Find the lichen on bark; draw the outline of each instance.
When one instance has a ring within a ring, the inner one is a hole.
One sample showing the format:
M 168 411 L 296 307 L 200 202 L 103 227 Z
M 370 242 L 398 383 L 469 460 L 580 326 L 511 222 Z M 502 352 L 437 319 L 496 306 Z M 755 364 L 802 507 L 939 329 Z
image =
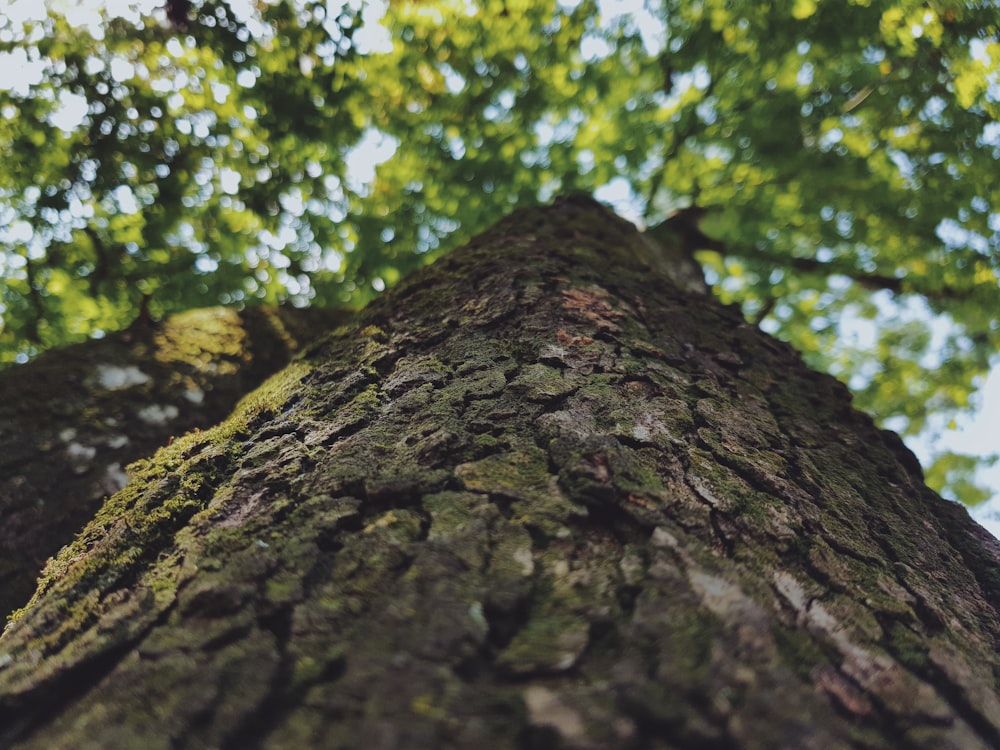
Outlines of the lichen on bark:
M 849 392 L 835 380 L 809 371 L 791 349 L 745 324 L 738 311 L 654 277 L 635 255 L 636 230 L 588 200 L 571 199 L 513 214 L 489 232 L 409 280 L 309 348 L 303 360 L 243 402 L 229 422 L 177 441 L 150 460 L 50 567 L 33 601 L 0 639 L 0 743 L 25 748 L 75 747 L 668 748 L 987 748 L 1000 745 L 998 547 L 964 513 L 928 490 L 905 447 L 850 407 Z

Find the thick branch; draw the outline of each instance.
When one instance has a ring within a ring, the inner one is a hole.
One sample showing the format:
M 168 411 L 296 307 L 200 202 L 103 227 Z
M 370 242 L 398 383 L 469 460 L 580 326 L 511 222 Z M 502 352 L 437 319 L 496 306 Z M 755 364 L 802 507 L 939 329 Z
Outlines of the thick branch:
M 895 294 L 918 294 L 933 300 L 954 300 L 967 298 L 970 289 L 946 285 L 930 288 L 923 288 L 921 284 L 915 283 L 910 276 L 897 276 L 863 271 L 848 261 L 839 260 L 821 261 L 815 258 L 808 258 L 777 253 L 757 248 L 741 248 L 737 246 L 728 245 L 723 247 L 720 242 L 718 247 L 707 248 L 717 250 L 727 256 L 739 257 L 747 260 L 766 261 L 776 267 L 790 269 L 803 273 L 816 274 L 828 277 L 837 275 L 846 277 L 865 288 L 873 290 L 887 290 Z

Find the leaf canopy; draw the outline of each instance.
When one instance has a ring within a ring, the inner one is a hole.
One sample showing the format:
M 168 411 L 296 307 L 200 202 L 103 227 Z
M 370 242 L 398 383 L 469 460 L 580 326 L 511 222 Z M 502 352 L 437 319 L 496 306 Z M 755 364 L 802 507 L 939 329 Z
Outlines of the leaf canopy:
M 713 242 L 698 255 L 717 294 L 850 384 L 860 406 L 905 435 L 932 432 L 975 404 L 975 390 L 1000 348 L 1000 37 L 997 0 L 787 0 L 651 0 L 626 12 L 604 0 L 395 0 L 387 5 L 315 0 L 143 0 L 84 24 L 70 13 L 17 0 L 0 22 L 0 362 L 20 362 L 47 348 L 126 326 L 145 299 L 156 314 L 219 303 L 359 304 L 518 205 L 577 189 L 615 200 L 648 226 L 688 211 Z M 946 453 L 928 477 L 969 501 L 983 496 L 971 481 L 977 463 Z

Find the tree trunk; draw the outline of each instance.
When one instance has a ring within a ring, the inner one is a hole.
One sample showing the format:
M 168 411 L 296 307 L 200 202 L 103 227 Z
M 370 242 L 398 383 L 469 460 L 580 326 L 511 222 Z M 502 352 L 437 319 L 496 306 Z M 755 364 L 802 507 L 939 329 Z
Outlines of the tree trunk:
M 517 213 L 466 247 L 404 282 L 252 394 L 218 427 L 178 439 L 133 471 L 132 479 L 49 566 L 34 598 L 0 640 L 0 745 L 22 748 L 935 748 L 1000 748 L 1000 546 L 957 507 L 924 487 L 918 465 L 899 440 L 853 409 L 841 383 L 808 370 L 792 350 L 746 324 L 738 313 L 650 271 L 649 244 L 631 226 L 579 197 Z
M 40 569 L 99 509 L 104 498 L 121 488 L 127 481 L 125 467 L 136 459 L 148 456 L 175 435 L 216 424 L 230 412 L 240 398 L 286 364 L 316 324 L 325 325 L 345 317 L 347 313 L 260 307 L 239 312 L 221 307 L 195 310 L 156 323 L 141 319 L 125 331 L 45 355 L 26 365 L 0 370 L 0 613 L 5 616 L 30 598 Z

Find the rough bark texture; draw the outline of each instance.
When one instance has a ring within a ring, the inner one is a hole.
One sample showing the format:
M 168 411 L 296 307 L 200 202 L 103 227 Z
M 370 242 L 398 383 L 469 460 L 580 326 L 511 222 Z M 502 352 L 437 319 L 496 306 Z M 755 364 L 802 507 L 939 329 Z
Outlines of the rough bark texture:
M 789 348 L 745 324 L 737 311 L 649 276 L 634 228 L 579 198 L 517 213 L 465 248 L 406 282 L 249 397 L 217 428 L 177 440 L 145 464 L 48 569 L 34 600 L 0 639 L 0 743 L 20 748 L 842 748 L 987 748 L 1000 746 L 997 645 L 1000 634 L 1000 547 L 959 508 L 924 487 L 917 464 L 898 439 L 851 409 L 848 391 L 830 378 L 809 371 Z
M 213 307 L 174 316 L 159 323 L 140 323 L 123 332 L 46 355 L 29 364 L 0 371 L 0 612 L 3 617 L 29 600 L 44 562 L 70 540 L 98 510 L 103 499 L 120 489 L 127 481 L 125 467 L 134 460 L 149 456 L 174 435 L 217 424 L 250 389 L 287 364 L 291 355 L 318 325 L 347 315 L 290 309 L 258 308 L 241 311 Z

